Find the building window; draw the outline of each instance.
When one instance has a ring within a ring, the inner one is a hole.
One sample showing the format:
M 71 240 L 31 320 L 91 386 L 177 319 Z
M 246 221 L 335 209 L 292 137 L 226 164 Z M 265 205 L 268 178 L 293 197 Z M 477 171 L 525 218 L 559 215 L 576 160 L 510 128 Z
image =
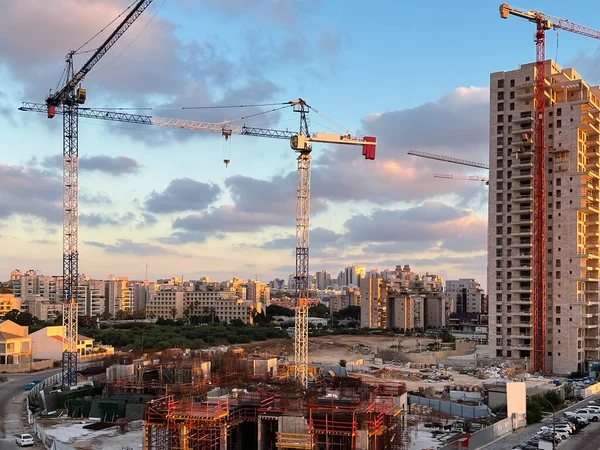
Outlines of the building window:
M 499 81 L 498 79 L 497 85 L 499 89 L 505 88 L 504 87 L 504 79 L 500 79 Z
M 561 325 L 561 320 L 560 318 L 556 318 L 556 325 Z M 559 341 L 558 341 L 559 343 L 561 342 Z
M 511 111 L 515 109 L 515 105 L 514 103 L 510 103 L 509 108 Z
M 510 81 L 510 87 L 514 87 L 515 85 L 515 81 L 516 80 L 512 79 Z
M 530 81 L 530 77 L 528 75 L 526 78 L 525 76 L 525 81 Z
M 499 91 L 497 94 L 497 97 L 499 101 L 505 100 L 504 99 L 504 93 L 503 91 Z
M 510 99 L 514 99 L 515 97 L 515 93 L 516 92 L 512 91 L 510 93 Z
M 562 111 L 561 108 L 557 108 L 556 113 L 557 116 L 561 116 Z
M 561 120 L 557 120 L 556 125 L 557 128 L 561 128 L 562 122 Z
M 500 111 L 504 111 L 504 104 L 502 103 L 498 103 L 497 106 L 497 110 Z
M 497 117 L 497 122 L 499 123 L 503 123 L 504 121 L 504 116 L 501 114 L 500 113 Z

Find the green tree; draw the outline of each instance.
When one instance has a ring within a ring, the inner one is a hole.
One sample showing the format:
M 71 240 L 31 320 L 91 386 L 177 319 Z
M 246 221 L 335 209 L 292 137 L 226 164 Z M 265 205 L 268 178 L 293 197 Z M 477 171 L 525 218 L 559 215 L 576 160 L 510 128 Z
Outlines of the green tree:
M 270 305 L 266 307 L 266 312 L 268 316 L 280 316 L 293 317 L 295 312 L 291 309 L 287 308 L 277 305 Z
M 178 311 L 176 307 L 172 307 L 170 311 L 171 315 L 173 319 L 174 321 L 178 313 Z
M 321 303 L 318 304 L 310 308 L 309 309 L 309 316 L 312 317 L 325 318 L 329 316 L 329 308 L 325 305 Z

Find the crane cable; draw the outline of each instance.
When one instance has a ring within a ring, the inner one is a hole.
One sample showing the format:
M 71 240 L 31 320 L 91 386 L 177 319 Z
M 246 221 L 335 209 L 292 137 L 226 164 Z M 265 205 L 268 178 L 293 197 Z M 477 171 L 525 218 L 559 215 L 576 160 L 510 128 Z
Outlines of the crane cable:
M 81 54 L 97 50 L 97 49 L 87 51 L 80 53 L 78 52 L 99 35 L 103 32 L 118 19 L 124 15 L 127 11 L 133 7 L 133 5 L 138 1 L 135 1 L 132 3 L 122 12 L 103 28 L 87 41 L 74 51 L 74 54 Z
M 352 134 L 350 130 L 340 124 L 312 107 L 310 107 L 310 109 L 341 129 L 345 131 L 346 133 L 350 135 Z
M 111 60 L 103 66 L 92 71 L 96 73 L 103 70 L 118 59 L 124 53 L 132 46 L 155 18 L 167 0 L 163 0 L 162 2 L 148 22 L 144 26 L 132 41 L 117 55 Z

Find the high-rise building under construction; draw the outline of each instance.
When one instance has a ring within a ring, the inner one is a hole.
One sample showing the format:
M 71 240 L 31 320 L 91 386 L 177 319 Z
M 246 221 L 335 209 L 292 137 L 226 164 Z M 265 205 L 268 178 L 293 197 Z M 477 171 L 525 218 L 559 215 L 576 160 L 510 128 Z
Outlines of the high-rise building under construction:
M 546 107 L 545 118 L 547 203 L 546 308 L 545 370 L 560 374 L 586 369 L 590 362 L 600 361 L 599 309 L 600 181 L 599 145 L 600 141 L 600 88 L 586 83 L 574 69 L 563 69 L 550 59 L 546 64 Z M 535 64 L 531 63 L 512 71 L 492 73 L 490 79 L 490 120 L 488 273 L 490 354 L 495 357 L 533 359 L 534 333 L 541 332 L 533 327 L 533 270 L 536 263 L 533 259 L 534 187 L 533 153 L 535 138 L 534 130 Z

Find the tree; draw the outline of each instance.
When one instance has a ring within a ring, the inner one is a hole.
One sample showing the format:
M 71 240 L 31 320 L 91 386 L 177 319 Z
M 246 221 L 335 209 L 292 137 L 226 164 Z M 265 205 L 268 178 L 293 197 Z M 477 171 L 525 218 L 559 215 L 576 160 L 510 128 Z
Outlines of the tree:
M 186 324 L 187 322 L 188 324 L 191 311 L 190 307 L 185 307 L 183 311 L 183 314 Z
M 295 312 L 291 309 L 287 308 L 277 305 L 270 305 L 266 307 L 266 312 L 268 316 L 280 316 L 293 317 Z
M 125 311 L 121 310 L 120 310 L 116 312 L 115 316 L 116 320 L 124 320 L 126 315 Z
M 147 316 L 151 321 L 155 319 L 156 317 L 156 315 L 154 311 L 149 311 L 151 312 L 148 312 Z
M 78 321 L 79 325 L 83 327 L 92 328 L 96 325 L 96 321 L 92 317 L 85 315 L 87 316 L 79 316 Z
M 334 315 L 341 319 L 346 318 L 357 320 L 360 320 L 360 316 L 361 310 L 360 306 L 351 305 L 347 307 L 342 309 L 336 313 L 334 313 Z
M 255 308 L 251 313 L 252 321 L 252 323 L 257 324 L 264 323 L 268 323 L 269 321 L 262 310 L 259 314 Z
M 170 312 L 173 319 L 173 321 L 176 317 L 178 313 L 178 311 L 176 307 L 172 307 L 174 308 L 171 308 Z
M 329 308 L 325 305 L 321 303 L 320 303 L 310 308 L 309 309 L 309 316 L 312 317 L 325 318 L 329 316 Z

